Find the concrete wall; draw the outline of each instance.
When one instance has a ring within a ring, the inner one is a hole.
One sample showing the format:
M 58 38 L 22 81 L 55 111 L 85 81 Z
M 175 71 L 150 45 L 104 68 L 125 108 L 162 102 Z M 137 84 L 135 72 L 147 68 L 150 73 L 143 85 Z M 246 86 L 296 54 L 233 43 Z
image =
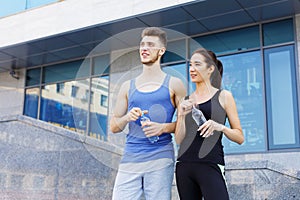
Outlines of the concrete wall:
M 12 115 L 18 115 L 22 114 L 23 110 L 24 94 L 24 81 L 25 76 L 24 73 L 24 69 L 16 71 L 16 76 L 20 78 L 18 79 L 14 78 L 10 76 L 9 72 L 0 73 L 0 118 L 1 116 Z

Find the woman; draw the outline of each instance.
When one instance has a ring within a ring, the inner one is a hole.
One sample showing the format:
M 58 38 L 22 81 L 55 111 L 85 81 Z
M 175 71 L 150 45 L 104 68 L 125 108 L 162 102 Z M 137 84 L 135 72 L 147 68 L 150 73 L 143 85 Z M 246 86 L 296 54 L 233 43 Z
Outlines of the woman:
M 181 200 L 198 200 L 203 198 L 206 200 L 227 200 L 229 198 L 224 177 L 224 155 L 222 141 L 223 134 L 230 140 L 239 144 L 243 144 L 244 138 L 237 111 L 235 101 L 231 93 L 228 91 L 220 89 L 222 70 L 222 63 L 218 60 L 213 52 L 201 48 L 195 51 L 192 55 L 190 62 L 190 77 L 192 82 L 196 84 L 196 90 L 182 101 L 178 110 L 178 116 L 175 134 L 176 143 L 180 144 L 176 167 L 176 178 L 179 195 Z M 196 121 L 199 120 L 199 116 L 193 116 L 197 111 L 197 109 L 202 111 L 207 121 L 198 125 Z M 231 127 L 224 126 L 227 116 Z

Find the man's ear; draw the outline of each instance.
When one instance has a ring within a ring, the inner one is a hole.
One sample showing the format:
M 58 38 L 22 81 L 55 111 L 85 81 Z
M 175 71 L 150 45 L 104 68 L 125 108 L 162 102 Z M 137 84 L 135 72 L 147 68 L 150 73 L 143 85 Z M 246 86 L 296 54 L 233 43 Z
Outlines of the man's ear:
M 161 48 L 159 51 L 159 55 L 161 56 L 165 53 L 166 49 L 165 47 Z

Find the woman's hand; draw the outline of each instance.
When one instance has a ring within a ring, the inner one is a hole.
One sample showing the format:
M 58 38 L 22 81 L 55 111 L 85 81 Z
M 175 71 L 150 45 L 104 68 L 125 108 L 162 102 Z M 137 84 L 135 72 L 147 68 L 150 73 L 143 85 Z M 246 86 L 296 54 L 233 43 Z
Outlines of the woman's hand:
M 207 121 L 199 127 L 198 131 L 200 131 L 200 136 L 207 138 L 208 137 L 214 134 L 214 131 L 223 131 L 225 126 L 216 122 L 212 120 L 209 120 Z
M 189 100 L 182 100 L 179 106 L 178 111 L 178 115 L 180 116 L 184 116 L 189 113 L 191 112 L 193 104 L 192 100 L 188 99 Z

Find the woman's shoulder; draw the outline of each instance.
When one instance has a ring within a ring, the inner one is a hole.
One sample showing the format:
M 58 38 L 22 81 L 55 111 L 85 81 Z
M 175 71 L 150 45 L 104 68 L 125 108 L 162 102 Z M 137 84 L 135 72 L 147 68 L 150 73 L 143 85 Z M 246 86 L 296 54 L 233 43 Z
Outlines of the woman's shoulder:
M 220 96 L 224 98 L 232 98 L 233 97 L 232 93 L 228 90 L 222 89 L 220 89 Z
M 220 89 L 219 101 L 221 105 L 225 110 L 227 106 L 227 104 L 233 104 L 231 103 L 235 101 L 234 100 L 232 93 L 230 91 L 223 89 L 221 91 Z

